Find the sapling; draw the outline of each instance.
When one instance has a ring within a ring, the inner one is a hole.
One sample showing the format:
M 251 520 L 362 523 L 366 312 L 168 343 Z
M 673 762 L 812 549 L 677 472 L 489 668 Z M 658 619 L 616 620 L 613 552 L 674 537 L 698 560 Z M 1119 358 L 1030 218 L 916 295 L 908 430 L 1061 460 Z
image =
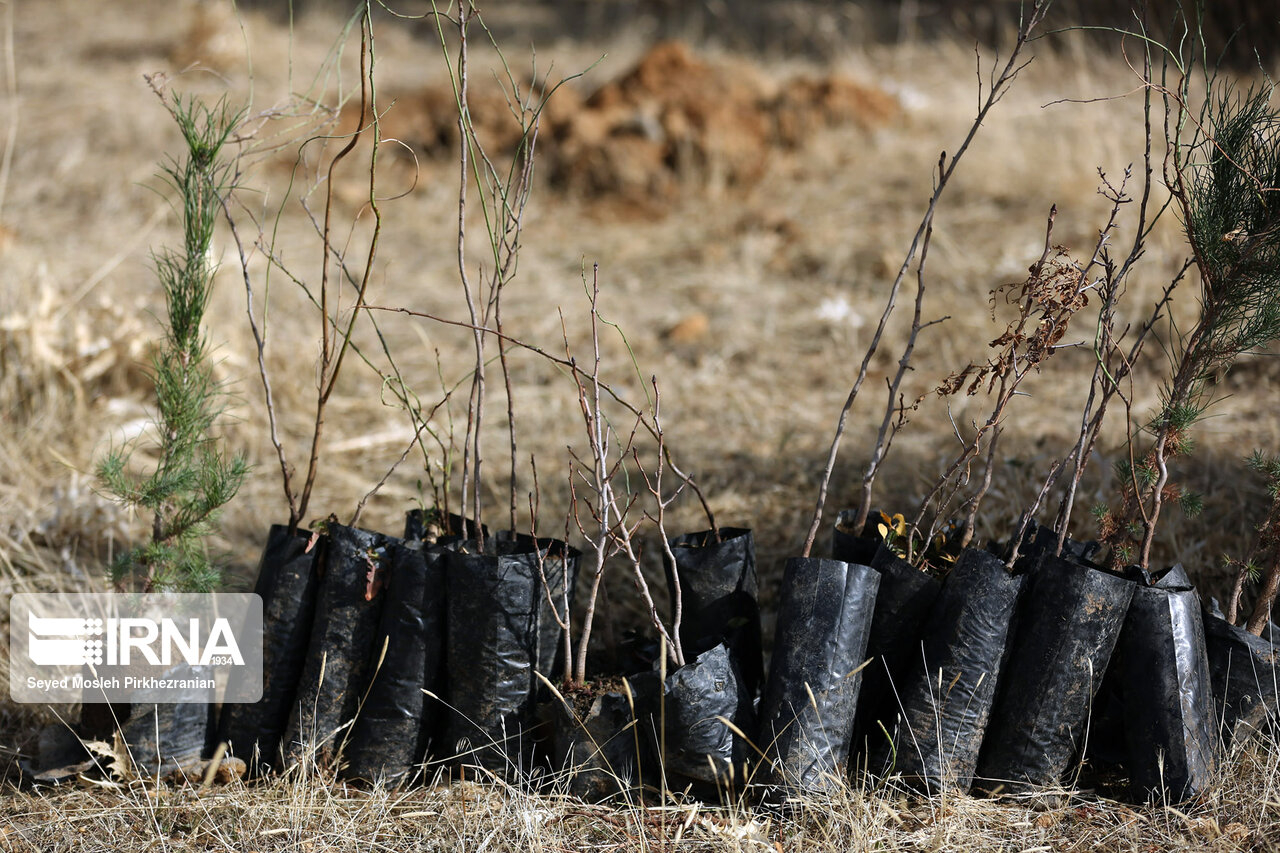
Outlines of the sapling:
M 1065 456 L 1053 463 L 1031 504 L 1024 510 L 1013 538 L 1006 565 L 1012 567 L 1019 558 L 1025 535 L 1036 513 L 1063 473 L 1069 472 L 1051 530 L 1056 534 L 1055 555 L 1060 555 L 1065 548 L 1077 492 L 1085 469 L 1094 452 L 1110 403 L 1119 398 L 1127 408 L 1132 397 L 1132 373 L 1146 342 L 1164 316 L 1174 292 L 1190 265 L 1190 260 L 1171 277 L 1145 319 L 1136 329 L 1117 327 L 1118 310 L 1128 290 L 1129 275 L 1145 254 L 1146 241 L 1169 206 L 1169 201 L 1153 209 L 1152 59 L 1150 47 L 1143 54 L 1142 75 L 1143 83 L 1144 146 L 1140 198 L 1130 194 L 1134 166 L 1127 166 L 1120 181 L 1115 183 L 1099 168 L 1099 194 L 1109 202 L 1110 214 L 1080 275 L 1097 295 L 1098 306 L 1092 343 L 1093 367 L 1081 411 L 1076 442 Z M 1122 210 L 1136 202 L 1136 225 L 1127 252 L 1119 256 L 1112 249 Z
M 1132 432 L 1118 470 L 1122 503 L 1116 508 L 1097 507 L 1103 541 L 1110 547 L 1113 566 L 1134 563 L 1146 571 L 1164 504 L 1174 500 L 1194 514 L 1200 499 L 1171 481 L 1170 462 L 1193 451 L 1191 428 L 1212 402 L 1211 379 L 1230 368 L 1240 356 L 1265 347 L 1280 338 L 1280 112 L 1271 106 L 1272 86 L 1241 93 L 1214 79 L 1187 144 L 1176 138 L 1177 131 L 1191 121 L 1189 75 L 1184 72 L 1176 89 L 1165 89 L 1169 141 L 1164 176 L 1181 217 L 1200 282 L 1198 314 L 1188 332 L 1171 325 L 1173 336 L 1168 344 L 1172 373 L 1162 389 L 1160 409 L 1146 427 L 1151 439 L 1146 450 L 1138 449 Z
M 366 314 L 366 297 L 374 272 L 382 226 L 376 183 L 380 128 L 376 119 L 367 128 L 362 124 L 346 140 L 338 152 L 324 162 L 324 177 L 316 177 L 316 186 L 324 184 L 323 207 L 317 214 L 307 203 L 309 192 L 285 194 L 276 212 L 277 224 L 287 202 L 296 201 L 302 205 L 318 238 L 320 278 L 314 287 L 288 267 L 278 242 L 278 227 L 269 235 L 261 230 L 247 246 L 230 204 L 220 206 L 238 251 L 246 298 L 246 312 L 256 348 L 258 373 L 263 389 L 271 442 L 281 471 L 281 483 L 289 510 L 288 534 L 293 535 L 305 520 L 318 475 L 329 403 L 350 353 L 363 357 L 353 339 L 357 321 Z M 269 331 L 267 303 L 259 316 L 251 259 L 252 251 L 260 251 L 268 262 L 261 287 L 268 294 L 276 271 L 297 286 L 318 312 L 319 332 L 316 393 L 306 469 L 301 476 L 289 460 L 280 431 L 273 384 L 267 366 Z M 368 163 L 368 207 L 373 222 L 367 249 L 354 269 L 345 251 L 334 239 L 335 218 L 334 175 L 367 133 L 374 138 Z M 360 115 L 374 114 L 374 44 L 370 10 L 368 4 L 352 18 L 360 24 Z M 342 299 L 344 283 L 354 292 L 349 303 Z M 322 137 L 313 137 L 299 145 L 299 163 L 309 142 Z
M 1091 257 L 1080 270 L 1081 283 L 1097 295 L 1098 308 L 1092 345 L 1095 361 L 1081 413 L 1077 440 L 1064 457 L 1053 462 L 1032 502 L 1021 515 L 1005 563 L 1011 569 L 1020 557 L 1025 535 L 1036 513 L 1063 473 L 1070 473 L 1052 530 L 1056 537 L 1054 553 L 1061 554 L 1065 544 L 1075 494 L 1085 467 L 1093 452 L 1110 402 L 1117 396 L 1127 400 L 1122 383 L 1130 378 L 1131 371 L 1147 337 L 1166 308 L 1173 289 L 1182 277 L 1176 275 L 1124 351 L 1122 347 L 1128 330 L 1116 331 L 1116 310 L 1127 288 L 1127 275 L 1142 253 L 1148 229 L 1144 226 L 1150 189 L 1150 171 L 1140 208 L 1137 235 L 1127 256 L 1120 263 L 1114 259 L 1109 247 L 1122 206 L 1132 201 L 1126 190 L 1132 169 L 1126 169 L 1123 182 L 1115 186 L 1100 172 L 1103 187 L 1098 191 L 1111 202 L 1111 212 L 1105 225 L 1101 229 Z
M 409 415 L 414 430 L 410 445 L 386 474 L 384 482 L 417 445 L 434 497 L 434 511 L 442 518 L 449 518 L 450 483 L 456 465 L 460 471 L 460 511 L 480 531 L 483 508 L 480 484 L 485 457 L 482 442 L 489 391 L 488 367 L 497 361 L 505 390 L 508 441 L 510 450 L 508 519 L 510 531 L 517 530 L 518 458 L 516 407 L 510 373 L 509 352 L 519 344 L 504 333 L 503 296 L 517 275 L 526 208 L 531 198 L 538 134 L 543 112 L 556 90 L 580 74 L 569 75 L 554 83 L 532 67 L 531 82 L 524 85 L 513 72 L 473 0 L 442 3 L 432 1 L 429 16 L 442 53 L 453 100 L 458 136 L 458 166 L 456 267 L 468 321 L 459 323 L 412 311 L 408 313 L 467 329 L 470 334 L 474 356 L 471 373 L 456 385 L 441 380 L 442 399 L 426 412 L 416 393 L 409 387 L 384 341 L 383 353 L 391 369 L 380 373 L 384 384 Z M 494 76 L 503 93 L 517 137 L 514 150 L 498 152 L 486 144 L 471 115 L 472 51 L 473 32 L 481 32 L 496 52 L 502 70 Z M 467 415 L 459 462 L 453 440 L 452 415 L 448 405 L 456 390 L 467 385 Z M 484 224 L 482 261 L 471 256 L 472 234 L 467 219 L 478 211 Z M 428 434 L 439 448 L 443 482 L 436 482 L 432 455 L 422 439 Z M 442 437 L 431 425 L 431 418 L 442 408 L 451 421 L 447 437 Z M 377 113 L 365 112 L 365 121 L 376 127 Z M 487 545 L 479 535 L 476 545 L 482 552 Z M 496 356 L 491 351 L 491 343 L 496 341 Z
M 1039 372 L 1062 340 L 1073 317 L 1088 303 L 1089 282 L 1064 248 L 1051 243 L 1056 209 L 1050 210 L 1042 255 L 1030 268 L 1028 278 L 1020 284 L 1005 284 L 991 290 L 992 311 L 1000 300 L 1017 306 L 1017 314 L 990 344 L 996 355 L 981 362 L 972 362 L 944 379 L 935 392 L 944 399 L 962 392 L 971 397 L 983 389 L 994 401 L 988 418 L 981 424 L 974 424 L 972 436 L 965 438 L 952 420 L 960 450 L 923 499 L 913 519 L 883 514 L 877 527 L 886 544 L 906 560 L 935 571 L 945 571 L 973 538 L 979 506 L 990 486 L 997 449 L 1007 411 L 1022 382 L 1033 372 Z M 965 513 L 960 523 L 949 521 L 947 515 L 958 495 L 972 481 L 972 467 L 984 453 L 977 489 L 959 506 Z M 920 326 L 918 306 L 904 359 L 909 356 L 915 333 Z M 891 414 L 888 410 L 879 435 L 883 437 Z M 928 246 L 927 238 L 921 256 L 921 277 Z M 869 490 L 864 477 L 864 507 Z M 902 366 L 894 383 L 901 380 Z M 880 450 L 878 441 L 874 463 Z
M 600 324 L 613 325 L 600 317 L 598 269 L 594 269 L 590 286 L 591 352 L 586 367 L 579 367 L 565 335 L 566 356 L 571 365 L 590 453 L 584 457 L 570 449 L 571 519 L 586 542 L 592 558 L 588 576 L 589 586 L 574 657 L 571 627 L 564 623 L 566 657 L 573 662 L 565 677 L 575 686 L 583 686 L 587 678 L 587 659 L 606 563 L 613 556 L 626 560 L 652 623 L 661 638 L 664 653 L 677 667 L 686 663 L 680 639 L 681 601 L 678 573 L 674 585 L 674 617 L 670 630 L 662 621 L 643 571 L 637 534 L 644 520 L 654 525 L 670 565 L 675 565 L 665 528 L 665 511 L 690 480 L 686 476 L 671 495 L 664 491 L 663 480 L 667 462 L 667 451 L 661 417 L 661 399 L 656 379 L 651 380 L 652 396 L 646 393 L 647 411 L 624 407 L 630 426 L 618 431 L 605 412 L 606 387 L 601 378 Z M 636 437 L 642 430 L 651 434 L 656 444 L 651 467 L 642 460 Z M 630 487 L 629 476 L 644 482 L 653 510 L 646 509 L 644 492 Z M 591 520 L 583 521 L 584 510 Z
M 1151 48 L 1144 49 L 1142 69 L 1144 133 L 1142 193 L 1137 205 L 1137 220 L 1132 243 L 1123 260 L 1117 262 L 1110 250 L 1110 242 L 1121 208 L 1133 201 L 1127 191 L 1133 166 L 1126 167 L 1123 180 L 1116 187 L 1099 168 L 1103 188 L 1098 191 L 1111 203 L 1109 220 L 1101 230 L 1093 254 L 1082 273 L 1087 279 L 1097 267 L 1102 271 L 1095 281 L 1099 305 L 1092 348 L 1094 363 L 1088 391 L 1082 408 L 1077 442 L 1060 464 L 1052 467 L 1032 505 L 1024 513 L 1013 541 L 1010 565 L 1017 558 L 1024 534 L 1032 518 L 1059 475 L 1072 466 L 1052 527 L 1057 535 L 1055 555 L 1060 555 L 1065 545 L 1076 496 L 1086 465 L 1092 457 L 1110 403 L 1117 395 L 1125 400 L 1121 383 L 1128 379 L 1146 340 L 1168 304 L 1170 297 L 1186 270 L 1186 266 L 1170 281 L 1126 353 L 1121 346 L 1128 330 L 1116 329 L 1117 308 L 1127 290 L 1129 273 L 1144 255 L 1146 240 L 1169 204 L 1162 205 L 1151 215 L 1153 179 L 1152 74 Z
M 621 328 L 601 318 L 598 311 L 599 285 L 594 275 L 587 291 L 592 303 L 592 359 L 587 367 L 580 363 L 567 343 L 564 357 L 489 327 L 479 327 L 484 334 L 529 352 L 567 373 L 575 384 L 587 431 L 589 454 L 573 456 L 571 468 L 571 521 L 588 541 L 588 551 L 602 570 L 604 564 L 597 555 L 616 556 L 628 562 L 655 629 L 663 639 L 665 658 L 678 667 L 686 662 L 677 636 L 682 612 L 678 573 L 674 578 L 672 593 L 674 600 L 673 624 L 669 629 L 662 621 L 642 570 L 639 529 L 646 520 L 656 529 L 663 543 L 664 556 L 674 564 L 665 528 L 665 511 L 687 487 L 697 498 L 717 540 L 719 527 L 703 492 L 692 475 L 677 464 L 660 415 L 660 396 L 655 378 L 650 379 L 643 405 L 631 402 L 631 396 L 602 377 L 598 366 L 599 324 L 608 325 L 622 336 Z M 641 479 L 651 502 L 641 516 L 622 524 L 642 495 L 640 488 L 614 488 L 614 477 L 625 480 L 628 475 Z M 422 311 L 374 305 L 369 310 L 399 313 L 469 330 L 471 324 Z M 568 677 L 580 684 L 585 678 L 584 647 L 590 642 L 591 626 L 579 636 L 577 650 L 566 657 L 576 662 Z M 623 439 L 604 410 L 604 405 L 616 405 L 630 426 Z M 655 456 L 645 462 L 635 442 L 641 432 L 654 442 Z M 670 491 L 662 484 L 668 470 L 679 481 Z M 594 622 L 595 593 L 589 596 L 585 609 Z M 603 474 L 604 498 L 595 486 L 597 470 Z M 591 524 L 581 520 L 580 512 L 591 514 Z M 566 640 L 572 653 L 573 640 L 566 629 Z M 595 586 L 594 574 L 587 581 Z
M 918 254 L 922 266 L 936 211 L 944 193 L 961 161 L 989 113 L 1004 96 L 1022 68 L 1031 60 L 1022 60 L 1022 51 L 1043 20 L 1050 4 L 1049 0 L 1038 0 L 1021 20 L 1014 46 L 1005 63 L 992 68 L 985 93 L 980 88 L 977 114 L 964 139 L 950 158 L 943 152 L 939 158 L 936 181 L 925 212 L 892 284 L 881 315 L 839 416 L 820 481 L 813 517 L 802 550 L 802 556 L 809 557 L 821 523 L 831 478 L 849 417 L 894 310 L 900 288 Z M 863 498 L 854 532 L 860 532 L 870 510 L 872 485 L 891 436 L 882 425 L 862 485 Z M 895 382 L 891 384 L 889 405 L 884 422 L 891 420 L 895 393 L 910 360 L 910 355 L 920 330 L 929 324 L 921 324 L 918 307 L 924 288 L 923 274 L 918 269 L 917 311 Z
M 990 486 L 997 447 L 1009 406 L 1023 381 L 1033 373 L 1038 373 L 1057 349 L 1074 316 L 1088 304 L 1089 281 L 1064 247 L 1052 245 L 1052 232 L 1057 210 L 1053 207 L 1049 214 L 1042 255 L 1030 268 L 1028 278 L 1020 284 L 1003 284 L 990 292 L 993 306 L 1002 299 L 1017 306 L 1017 314 L 990 344 L 996 355 L 980 363 L 973 362 L 946 378 L 936 391 L 940 397 L 950 397 L 962 391 L 971 397 L 984 388 L 994 402 L 985 423 L 976 425 L 972 436 L 964 440 L 956 430 L 961 449 L 921 503 L 911 527 L 913 534 L 941 555 L 952 554 L 969 545 L 974 535 L 978 509 Z M 943 533 L 946 517 L 954 500 L 971 479 L 970 465 L 986 449 L 979 486 L 961 505 L 964 515 L 959 526 Z M 909 537 L 906 558 L 912 560 L 918 557 Z M 937 541 L 941 533 L 947 541 Z
M 1258 527 L 1258 535 L 1248 554 L 1242 559 L 1227 558 L 1227 564 L 1236 569 L 1236 578 L 1226 611 L 1226 619 L 1233 624 L 1238 624 L 1241 597 L 1245 583 L 1263 581 L 1256 600 L 1245 627 L 1251 633 L 1259 637 L 1270 620 L 1272 611 L 1280 585 L 1280 456 L 1269 456 L 1257 451 L 1247 459 L 1248 466 L 1263 476 L 1270 502 L 1266 516 Z
M 120 556 L 110 567 L 111 581 L 122 591 L 133 579 L 145 591 L 207 592 L 216 586 L 220 575 L 209 559 L 204 540 L 220 509 L 235 495 L 248 470 L 244 456 L 224 453 L 213 430 L 222 410 L 224 393 L 214 374 L 203 324 L 217 269 L 210 250 L 224 195 L 231 190 L 229 165 L 224 152 L 244 114 L 223 100 L 213 106 L 165 93 L 162 80 L 150 77 L 151 84 L 182 133 L 186 152 L 163 168 L 181 203 L 182 248 L 158 252 L 154 257 L 156 271 L 165 292 L 167 310 L 164 334 L 151 366 L 157 405 L 154 426 L 157 443 L 155 469 L 144 478 L 127 469 L 133 448 L 113 449 L 98 466 L 98 479 L 120 503 L 152 513 L 151 540 Z

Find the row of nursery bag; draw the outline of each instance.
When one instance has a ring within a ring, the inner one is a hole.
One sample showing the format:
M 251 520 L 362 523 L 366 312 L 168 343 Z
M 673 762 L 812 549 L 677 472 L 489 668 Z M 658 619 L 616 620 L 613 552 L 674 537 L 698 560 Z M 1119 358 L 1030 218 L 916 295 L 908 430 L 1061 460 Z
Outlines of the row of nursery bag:
M 203 725 L 206 715 L 185 711 L 200 735 L 151 745 L 148 753 L 178 764 L 221 740 L 258 775 L 311 760 L 334 765 L 349 779 L 400 781 L 431 765 L 474 766 L 506 779 L 528 779 L 535 769 L 550 770 L 580 797 L 600 799 L 666 785 L 713 797 L 750 790 L 772 797 L 825 790 L 854 776 L 896 774 L 926 790 L 1018 791 L 1056 786 L 1083 757 L 1127 770 L 1136 799 L 1182 800 L 1203 790 L 1224 746 L 1276 718 L 1276 674 L 1271 636 L 1255 637 L 1208 613 L 1179 565 L 1159 575 L 1113 573 L 1092 562 L 1090 544 L 1069 542 L 1060 555 L 1048 530 L 1032 529 L 1010 567 L 1006 548 L 964 549 L 943 578 L 917 568 L 888 546 L 872 524 L 859 536 L 836 525 L 831 558 L 795 558 L 784 565 L 771 665 L 765 679 L 753 541 L 749 530 L 729 528 L 678 537 L 671 542 L 684 613 L 680 634 L 688 663 L 669 672 L 660 652 L 625 656 L 632 664 L 587 692 L 557 689 L 563 666 L 562 631 L 577 579 L 578 551 L 558 541 L 503 532 L 445 529 L 414 511 L 402 539 L 331 523 L 319 537 L 275 527 L 264 550 L 256 590 L 265 601 L 264 696 L 258 704 L 225 706 L 216 729 Z M 133 729 L 146 740 L 146 716 Z

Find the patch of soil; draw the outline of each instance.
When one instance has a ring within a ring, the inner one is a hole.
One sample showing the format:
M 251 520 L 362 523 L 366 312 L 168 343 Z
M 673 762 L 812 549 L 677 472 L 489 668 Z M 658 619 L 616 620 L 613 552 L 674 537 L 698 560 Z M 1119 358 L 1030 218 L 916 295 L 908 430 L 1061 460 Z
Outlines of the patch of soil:
M 581 720 L 588 714 L 596 697 L 610 693 L 619 693 L 625 695 L 627 690 L 622 677 L 614 676 L 600 679 L 593 679 L 581 684 L 562 684 L 559 688 L 563 696 L 571 706 L 576 717 Z

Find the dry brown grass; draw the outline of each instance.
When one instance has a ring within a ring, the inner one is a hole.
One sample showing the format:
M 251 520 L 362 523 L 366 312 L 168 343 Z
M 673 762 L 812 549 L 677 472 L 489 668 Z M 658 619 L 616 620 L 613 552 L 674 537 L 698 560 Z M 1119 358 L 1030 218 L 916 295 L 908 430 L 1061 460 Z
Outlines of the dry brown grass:
M 95 782 L 58 790 L 10 795 L 0 801 L 0 840 L 5 851 L 237 851 L 369 851 L 514 850 L 797 851 L 1157 851 L 1180 850 L 1215 851 L 1273 850 L 1280 827 L 1276 789 L 1277 751 L 1275 743 L 1239 751 L 1211 795 L 1179 807 L 1130 807 L 1082 790 L 1056 804 L 1023 800 L 1004 803 L 955 795 L 923 799 L 894 787 L 848 788 L 828 797 L 790 803 L 781 810 L 764 811 L 733 804 L 718 806 L 690 802 L 665 805 L 590 806 L 559 794 L 554 780 L 536 794 L 508 785 L 461 782 L 398 789 L 356 789 L 321 775 L 248 786 L 237 782 L 210 788 Z
M 772 151 L 750 186 L 674 185 L 659 213 L 540 187 L 529 209 L 519 276 L 503 304 L 509 333 L 556 350 L 562 307 L 570 336 L 580 341 L 587 327 L 581 268 L 600 262 L 603 316 L 622 322 L 641 370 L 659 376 L 670 445 L 699 478 L 721 521 L 755 528 L 767 612 L 782 564 L 801 544 L 824 452 L 855 366 L 928 193 L 939 150 L 957 143 L 975 109 L 974 55 L 968 45 L 905 43 L 850 51 L 827 68 L 776 59 L 753 72 L 774 80 L 836 72 L 897 96 L 903 117 L 879 126 L 806 126 L 804 144 Z M 162 0 L 84 5 L 55 0 L 21 5 L 15 17 L 18 103 L 6 98 L 3 114 L 21 122 L 0 228 L 0 601 L 16 591 L 82 588 L 100 581 L 104 559 L 143 527 L 93 492 L 92 464 L 106 447 L 145 424 L 149 394 L 143 365 L 162 298 L 146 250 L 173 241 L 176 219 L 153 192 L 155 165 L 177 138 L 140 74 L 165 68 L 183 91 L 248 97 L 247 65 L 227 62 L 227 46 L 248 39 L 255 109 L 307 88 L 340 26 L 327 15 L 302 16 L 293 32 L 254 12 L 226 21 Z M 1181 811 L 1126 808 L 1085 798 L 1046 812 L 961 797 L 917 802 L 862 792 L 748 826 L 738 810 L 604 811 L 494 788 L 466 786 L 364 793 L 329 784 L 148 791 L 110 785 L 3 796 L 0 847 L 11 850 L 123 850 L 494 849 L 687 849 L 1269 849 L 1279 838 L 1274 747 L 1240 754 L 1211 795 Z M 932 315 L 954 315 L 922 338 L 906 395 L 920 394 L 982 352 L 992 333 L 986 294 L 1038 258 L 1048 206 L 1058 204 L 1056 239 L 1081 254 L 1091 247 L 1107 206 L 1095 193 L 1097 167 L 1114 177 L 1142 154 L 1139 100 L 1064 103 L 1130 92 L 1137 81 L 1118 55 L 1063 36 L 1028 68 L 984 129 L 939 212 L 932 251 Z M 1220 553 L 1240 549 L 1263 503 L 1241 460 L 1249 450 L 1280 448 L 1280 364 L 1261 357 L 1228 376 L 1183 481 L 1207 494 L 1204 517 L 1164 525 L 1157 560 L 1182 559 L 1207 592 L 1222 592 Z M 234 588 L 247 585 L 269 522 L 286 516 L 257 383 L 232 246 L 223 238 L 224 268 L 210 314 L 210 335 L 236 398 L 225 434 L 257 464 L 215 540 Z M 371 301 L 460 318 L 463 312 L 454 264 L 455 166 L 423 159 L 416 191 L 382 206 L 386 229 Z M 409 420 L 382 400 L 373 370 L 351 369 L 335 397 L 312 516 L 347 515 L 404 448 Z M 1000 535 L 1035 490 L 1035 479 L 1072 439 L 1068 417 L 1087 381 L 1088 353 L 1066 352 L 1017 404 L 979 535 Z M 562 530 L 564 449 L 580 430 L 572 384 L 534 357 L 515 357 L 514 392 L 523 453 L 537 453 L 545 530 Z M 315 321 L 296 290 L 274 284 L 271 367 L 286 441 L 299 466 L 313 392 Z M 894 447 L 877 490 L 884 506 L 914 505 L 951 451 L 946 413 L 929 401 Z M 469 368 L 467 333 L 389 315 L 382 327 L 410 383 L 431 400 L 442 373 L 456 382 Z M 900 315 L 890 329 L 845 444 L 830 511 L 852 498 L 879 406 L 878 390 L 907 329 Z M 443 80 L 437 47 L 385 26 L 378 37 L 382 87 L 410 92 Z M 407 464 L 369 505 L 362 524 L 396 533 L 418 496 L 422 470 Z M 1184 242 L 1172 221 L 1152 238 L 1133 295 L 1153 294 L 1183 258 Z M 48 710 L 0 704 L 3 757 L 29 753 Z M 626 71 L 645 46 L 623 42 L 575 88 L 582 99 Z M 539 47 L 538 66 L 571 73 L 592 64 L 602 47 L 566 43 Z M 299 269 L 315 266 L 315 241 L 296 206 L 281 221 L 282 238 Z M 501 399 L 489 421 L 488 507 L 503 504 Z M 289 171 L 282 158 L 262 158 L 247 179 L 275 202 Z M 1101 501 L 1118 434 L 1113 432 L 1077 505 Z M 609 341 L 604 372 L 623 386 L 634 373 L 624 346 Z M 355 170 L 335 187 L 349 222 L 360 210 Z M 1139 413 L 1156 402 L 1155 365 L 1140 373 Z M 671 529 L 702 527 L 695 502 L 681 504 Z M 410 179 L 405 168 L 389 164 L 387 194 Z M 356 80 L 351 46 L 340 62 L 347 92 Z M 318 86 L 330 98 L 340 90 L 336 73 Z M 194 60 L 218 67 L 217 75 L 185 67 Z M 516 69 L 529 61 L 518 46 L 508 57 Z M 615 595 L 621 621 L 639 618 Z M 960 404 L 956 420 L 978 416 Z

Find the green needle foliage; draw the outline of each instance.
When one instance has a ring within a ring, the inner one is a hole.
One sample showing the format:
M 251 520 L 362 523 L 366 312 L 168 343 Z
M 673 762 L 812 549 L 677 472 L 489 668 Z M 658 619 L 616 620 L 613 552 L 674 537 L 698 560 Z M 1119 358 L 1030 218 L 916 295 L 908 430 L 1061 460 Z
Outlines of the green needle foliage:
M 1201 141 L 1194 153 L 1199 161 L 1188 170 L 1190 180 L 1185 185 L 1186 230 L 1205 284 L 1204 312 L 1210 319 L 1199 344 L 1204 370 L 1268 343 L 1280 336 L 1280 212 L 1280 114 L 1271 105 L 1272 87 L 1253 89 L 1238 95 L 1227 85 L 1210 106 L 1212 136 Z
M 211 431 L 222 411 L 223 392 L 213 374 L 202 324 L 211 293 L 216 267 L 209 250 L 224 196 L 230 189 L 230 170 L 222 152 L 241 116 L 223 101 L 211 107 L 195 100 L 169 99 L 159 93 L 182 133 L 186 146 L 185 156 L 164 166 L 165 175 L 180 199 L 184 242 L 181 250 L 163 250 L 154 256 L 156 270 L 166 294 L 167 320 L 162 346 L 153 358 L 151 373 L 156 395 L 157 464 L 149 475 L 141 476 L 128 469 L 133 446 L 111 450 L 98 467 L 98 480 L 120 503 L 149 512 L 154 517 L 150 541 L 122 555 L 111 565 L 111 579 L 118 590 L 135 583 L 144 591 L 209 591 L 219 583 L 219 572 L 209 561 L 204 539 L 221 508 L 236 494 L 248 469 L 244 457 L 225 455 Z

